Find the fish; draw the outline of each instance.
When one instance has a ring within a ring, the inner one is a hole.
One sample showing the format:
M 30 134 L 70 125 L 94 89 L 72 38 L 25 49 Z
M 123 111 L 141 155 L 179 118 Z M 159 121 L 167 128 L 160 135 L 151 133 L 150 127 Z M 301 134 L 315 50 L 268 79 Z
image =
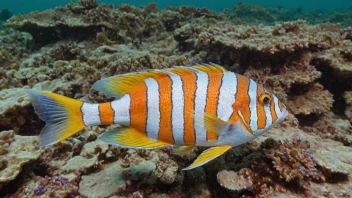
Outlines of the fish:
M 196 146 L 208 147 L 191 164 L 181 170 L 189 170 L 201 166 L 225 153 L 232 148 L 254 139 L 279 123 L 287 117 L 288 112 L 284 104 L 280 102 L 278 98 L 253 80 L 242 75 L 227 70 L 222 66 L 213 64 L 197 64 L 189 66 L 179 66 L 163 69 L 152 69 L 143 71 L 121 74 L 101 79 L 92 85 L 92 89 L 99 91 L 110 97 L 116 97 L 115 101 L 96 104 L 84 102 L 46 91 L 27 90 L 31 97 L 31 102 L 36 113 L 46 124 L 39 136 L 41 146 L 46 147 L 61 142 L 89 126 L 119 124 L 119 126 L 114 129 L 102 134 L 99 138 L 106 143 L 126 148 L 141 149 L 154 149 L 166 147 L 173 147 L 181 152 L 186 152 L 191 150 Z

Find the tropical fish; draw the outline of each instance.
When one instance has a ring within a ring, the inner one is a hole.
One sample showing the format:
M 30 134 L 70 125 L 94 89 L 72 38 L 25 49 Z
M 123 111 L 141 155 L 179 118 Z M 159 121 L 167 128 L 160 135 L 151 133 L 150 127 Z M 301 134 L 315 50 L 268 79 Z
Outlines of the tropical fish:
M 112 124 L 118 124 L 121 126 L 104 134 L 99 139 L 109 144 L 130 148 L 145 149 L 152 149 L 171 146 L 177 146 L 182 151 L 186 151 L 196 146 L 211 147 L 201 153 L 193 163 L 183 170 L 191 169 L 202 165 L 221 155 L 233 147 L 246 143 L 267 131 L 285 118 L 288 114 L 286 108 L 275 95 L 270 93 L 251 79 L 229 71 L 218 65 L 195 65 L 190 67 L 182 66 L 165 69 L 157 69 L 118 75 L 110 77 L 97 81 L 92 88 L 109 96 L 118 98 L 111 102 L 96 104 L 87 103 L 49 92 L 28 90 L 31 95 L 32 103 L 37 114 L 47 123 L 40 135 L 40 146 L 48 146 L 59 142 L 75 134 L 88 126 Z

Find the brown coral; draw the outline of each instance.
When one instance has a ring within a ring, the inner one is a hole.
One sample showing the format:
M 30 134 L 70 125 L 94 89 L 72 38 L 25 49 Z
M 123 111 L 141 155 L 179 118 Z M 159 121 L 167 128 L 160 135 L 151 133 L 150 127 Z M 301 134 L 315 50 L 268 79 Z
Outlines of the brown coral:
M 346 79 L 351 79 L 352 77 L 352 41 L 348 41 L 343 43 L 341 45 L 323 52 L 316 56 L 315 60 L 319 66 L 326 67 L 330 68 L 335 76 Z
M 30 163 L 38 159 L 42 151 L 39 147 L 39 142 L 37 137 L 29 137 L 15 136 L 13 131 L 0 131 L 0 148 L 1 152 L 0 159 L 1 164 L 0 179 L 0 189 L 9 182 L 15 179 L 20 172 L 22 171 L 22 167 L 26 164 Z
M 308 115 L 313 114 L 320 115 L 320 114 L 328 112 L 332 106 L 333 102 L 333 98 L 331 93 L 323 88 L 323 86 L 317 83 L 314 83 L 304 93 L 289 97 L 288 98 L 285 104 L 289 107 L 290 111 L 291 112 L 296 115 Z
M 256 195 L 267 195 L 276 192 L 285 192 L 289 186 L 286 184 L 293 182 L 297 183 L 299 189 L 309 190 L 309 182 L 314 181 L 324 182 L 325 178 L 315 160 L 313 152 L 310 147 L 310 143 L 306 140 L 294 139 L 291 141 L 278 141 L 269 138 L 263 142 L 259 148 L 252 155 L 254 156 L 249 168 L 242 168 L 238 173 L 231 171 L 224 175 L 224 172 L 218 174 L 223 178 L 229 178 L 227 179 L 219 180 L 219 175 L 218 176 L 218 180 L 223 187 L 236 191 L 245 190 L 242 194 L 248 194 L 250 191 Z M 235 178 L 230 178 L 231 174 Z M 233 179 L 238 177 L 237 181 Z
M 19 66 L 19 62 L 11 53 L 4 49 L 3 49 L 1 50 L 0 51 L 0 67 L 8 70 L 11 69 L 15 69 L 17 70 Z
M 286 141 L 284 143 L 269 139 L 262 144 L 261 147 L 264 148 L 264 152 L 266 157 L 272 160 L 273 166 L 279 173 L 281 178 L 285 179 L 285 181 L 289 182 L 293 180 L 298 180 L 300 181 L 310 177 L 318 181 L 326 181 L 323 175 L 318 169 L 317 171 L 315 160 L 313 156 L 313 152 L 310 148 L 309 142 L 303 140 L 295 139 L 291 142 Z
M 223 170 L 224 171 L 220 171 L 217 175 L 217 180 L 221 186 L 230 190 L 234 191 L 238 191 L 245 190 L 251 187 L 253 184 L 252 180 L 243 176 L 236 172 Z M 241 170 L 244 171 L 246 170 Z
M 350 120 L 351 123 L 352 121 L 352 91 L 349 91 L 344 93 L 344 98 L 347 105 L 346 109 L 345 110 L 345 114 Z

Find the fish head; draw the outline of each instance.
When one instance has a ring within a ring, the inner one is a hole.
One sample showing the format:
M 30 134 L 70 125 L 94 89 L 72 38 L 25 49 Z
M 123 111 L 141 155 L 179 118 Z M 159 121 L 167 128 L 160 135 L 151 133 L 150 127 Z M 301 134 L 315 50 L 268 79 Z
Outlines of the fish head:
M 249 93 L 248 93 L 250 101 L 248 107 L 249 105 L 249 110 L 245 118 L 244 113 L 245 112 L 239 111 L 240 116 L 244 124 L 248 131 L 250 131 L 253 135 L 257 136 L 262 134 L 278 124 L 288 116 L 288 112 L 286 107 L 276 96 L 265 89 L 259 85 L 255 85 L 258 87 L 255 89 L 249 90 Z

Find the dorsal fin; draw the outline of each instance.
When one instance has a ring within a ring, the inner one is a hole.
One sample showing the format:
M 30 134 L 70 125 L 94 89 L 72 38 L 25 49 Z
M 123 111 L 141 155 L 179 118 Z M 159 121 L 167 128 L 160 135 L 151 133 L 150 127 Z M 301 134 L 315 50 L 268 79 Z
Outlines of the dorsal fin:
M 97 81 L 92 87 L 92 89 L 103 92 L 105 94 L 112 97 L 120 97 L 131 92 L 133 89 L 142 83 L 144 83 L 144 80 L 150 78 L 157 78 L 167 74 L 171 72 L 172 73 L 180 75 L 185 75 L 193 73 L 195 70 L 199 72 L 207 72 L 205 73 L 214 72 L 228 72 L 225 68 L 215 64 L 210 65 L 204 64 L 197 64 L 190 67 L 182 66 L 164 69 L 157 69 L 149 70 L 138 72 L 123 74 L 110 77 Z
M 154 78 L 162 74 L 165 74 L 160 70 L 146 70 L 148 71 L 137 72 L 118 75 L 117 75 L 100 80 L 93 84 L 92 89 L 102 92 L 108 96 L 115 97 L 120 97 L 128 93 L 130 93 L 133 88 L 136 87 L 142 83 L 144 83 L 144 80 L 150 78 Z
M 208 65 L 210 64 L 198 64 L 191 66 L 191 67 L 201 71 L 209 73 L 210 72 L 228 72 L 228 70 L 227 70 L 223 67 L 219 65 L 214 64 L 212 63 L 212 64 Z

